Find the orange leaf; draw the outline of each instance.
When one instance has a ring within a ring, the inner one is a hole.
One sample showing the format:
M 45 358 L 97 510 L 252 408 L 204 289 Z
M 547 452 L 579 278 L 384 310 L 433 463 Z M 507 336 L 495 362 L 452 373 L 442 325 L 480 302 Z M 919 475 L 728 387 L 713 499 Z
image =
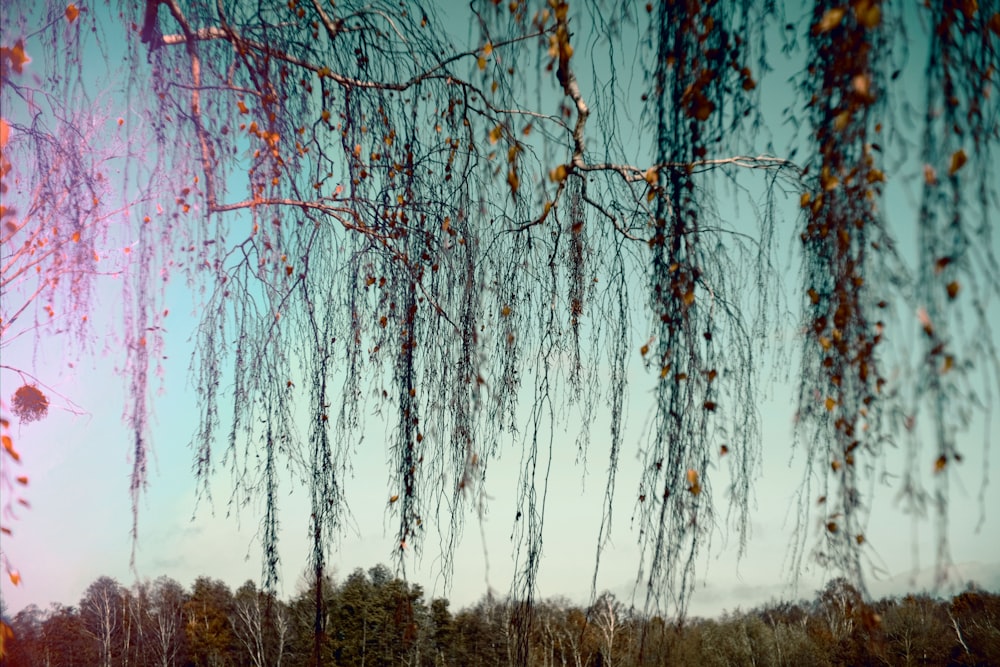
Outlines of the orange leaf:
M 942 472 L 945 468 L 947 464 L 947 459 L 943 454 L 936 459 L 934 466 L 934 472 L 938 473 Z
M 72 241 L 75 242 L 79 242 L 80 238 L 80 234 L 79 231 L 75 231 L 72 236 Z
M 0 118 L 0 148 L 3 148 L 7 143 L 9 139 L 10 127 L 8 123 L 2 118 Z
M 79 9 L 72 2 L 65 8 L 65 15 L 67 20 L 71 23 L 76 20 L 79 14 Z
M 10 570 L 8 574 L 11 581 L 15 586 L 19 585 L 21 578 L 20 573 L 16 570 Z
M 821 34 L 827 32 L 837 27 L 841 22 L 846 12 L 843 7 L 838 7 L 827 10 L 819 22 L 814 27 L 814 33 Z
M 27 485 L 29 481 L 28 477 L 24 475 L 23 475 L 16 477 L 16 481 L 20 484 L 23 485 Z
M 399 494 L 395 494 L 390 497 L 389 502 L 391 504 L 397 502 L 399 498 Z
M 25 54 L 23 40 L 18 40 L 13 47 L 5 47 L 0 50 L 0 57 L 5 54 L 10 62 L 12 70 L 19 75 L 23 72 L 23 66 L 32 60 Z
M 241 114 L 246 114 L 248 113 L 248 109 L 244 102 L 242 100 L 238 100 L 237 105 Z
M 13 444 L 11 437 L 7 435 L 3 435 L 0 439 L 3 449 L 16 461 L 20 461 L 20 456 L 18 452 L 14 449 Z
M 828 411 L 832 411 L 837 404 L 837 400 L 831 397 L 827 397 L 825 401 L 825 406 Z
M 967 155 L 963 149 L 960 149 L 952 155 L 949 170 L 949 175 L 953 175 L 967 162 Z
M 937 177 L 935 169 L 932 166 L 925 164 L 923 170 L 924 168 L 924 175 L 925 181 L 927 185 L 935 185 L 937 181 Z

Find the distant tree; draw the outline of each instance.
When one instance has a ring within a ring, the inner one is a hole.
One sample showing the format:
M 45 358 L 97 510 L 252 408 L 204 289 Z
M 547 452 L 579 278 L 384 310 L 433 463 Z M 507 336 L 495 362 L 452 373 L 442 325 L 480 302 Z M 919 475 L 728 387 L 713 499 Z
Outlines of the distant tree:
M 885 635 L 885 651 L 893 664 L 907 665 L 926 664 L 943 664 L 947 662 L 955 641 L 950 629 L 945 607 L 940 602 L 925 595 L 916 596 L 908 595 L 889 607 L 881 616 L 881 627 Z
M 953 598 L 948 612 L 957 644 L 953 650 L 952 659 L 961 664 L 994 664 L 1000 661 L 1000 595 L 982 590 L 970 584 L 967 590 Z
M 45 616 L 44 612 L 32 603 L 20 611 L 11 619 L 9 636 L 4 638 L 4 651 L 0 651 L 0 664 L 13 666 L 22 665 L 31 665 L 45 654 L 44 628 Z
M 79 605 L 80 618 L 87 635 L 93 640 L 98 658 L 96 664 L 102 667 L 109 667 L 119 659 L 125 612 L 122 602 L 122 589 L 118 582 L 110 577 L 102 576 L 89 585 Z
M 92 667 L 100 663 L 101 657 L 98 645 L 83 620 L 82 615 L 75 608 L 59 605 L 52 605 L 48 611 L 43 627 L 44 651 L 39 662 L 46 665 L 59 665 L 67 667 Z
M 147 621 L 148 629 L 146 634 L 154 664 L 160 667 L 174 667 L 181 664 L 186 655 L 186 618 L 185 609 L 187 594 L 180 583 L 166 576 L 161 576 L 154 581 L 149 590 L 149 603 L 147 609 Z
M 236 639 L 233 634 L 230 619 L 233 614 L 233 595 L 227 585 L 220 580 L 215 580 L 205 577 L 198 577 L 193 584 L 192 589 L 184 608 L 186 621 L 185 630 L 191 658 L 195 665 L 202 667 L 219 667 L 232 664 L 236 648 Z

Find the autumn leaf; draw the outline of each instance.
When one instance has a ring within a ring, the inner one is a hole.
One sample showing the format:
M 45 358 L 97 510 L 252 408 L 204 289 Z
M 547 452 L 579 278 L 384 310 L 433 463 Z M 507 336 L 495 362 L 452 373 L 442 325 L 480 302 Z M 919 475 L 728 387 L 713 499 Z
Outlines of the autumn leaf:
M 0 148 L 3 148 L 8 143 L 10 132 L 10 127 L 8 123 L 2 118 L 0 118 Z
M 515 171 L 511 170 L 508 174 L 507 181 L 509 186 L 511 190 L 512 196 L 515 196 L 520 184 L 519 178 Z
M 949 175 L 954 175 L 967 161 L 967 155 L 963 149 L 960 149 L 952 155 L 949 170 Z
M 935 474 L 942 472 L 946 468 L 947 464 L 947 460 L 946 456 L 942 455 L 935 460 L 934 466 L 934 470 Z
M 936 170 L 930 165 L 925 164 L 923 169 L 924 171 L 924 177 L 926 185 L 934 186 L 937 182 L 937 177 Z
M 72 2 L 65 8 L 65 14 L 66 18 L 70 23 L 74 22 L 77 18 L 79 14 L 79 9 Z
M 955 299 L 960 291 L 960 284 L 956 281 L 952 281 L 946 286 L 947 294 L 950 299 Z
M 18 570 L 14 569 L 9 571 L 8 575 L 11 581 L 15 586 L 19 585 L 20 581 L 21 581 L 21 577 Z
M 829 31 L 839 26 L 846 13 L 845 7 L 836 7 L 826 11 L 818 23 L 813 28 L 814 33 L 821 34 Z
M 837 400 L 832 397 L 827 397 L 825 400 L 825 406 L 828 411 L 833 411 L 833 410 L 837 404 Z
M 390 497 L 389 501 L 390 505 L 398 501 L 399 497 L 399 494 L 395 494 Z
M 23 66 L 32 60 L 27 56 L 24 50 L 23 40 L 18 40 L 13 47 L 4 47 L 0 48 L 0 62 L 5 57 L 9 60 L 11 68 L 15 73 L 19 74 L 23 73 Z
M 659 177 L 658 170 L 655 166 L 651 166 L 645 171 L 643 176 L 645 180 L 650 187 L 655 187 L 658 183 Z
M 857 20 L 860 25 L 867 29 L 873 29 L 879 25 L 881 21 L 881 10 L 878 4 L 872 0 L 862 0 L 854 5 L 854 9 Z
M 689 485 L 688 489 L 692 494 L 696 496 L 700 494 L 701 488 L 699 481 L 699 473 L 694 469 L 687 469 L 686 475 Z
M 18 452 L 14 449 L 13 442 L 10 436 L 4 434 L 0 439 L 3 448 L 14 461 L 20 461 L 20 456 Z

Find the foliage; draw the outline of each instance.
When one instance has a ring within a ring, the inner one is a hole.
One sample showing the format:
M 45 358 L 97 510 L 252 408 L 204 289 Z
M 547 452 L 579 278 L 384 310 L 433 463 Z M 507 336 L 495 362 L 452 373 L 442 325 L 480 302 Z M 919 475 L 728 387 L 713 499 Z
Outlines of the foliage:
M 525 660 L 517 658 L 518 638 L 510 626 L 512 600 L 487 598 L 451 614 L 447 599 L 426 600 L 420 587 L 395 578 L 382 565 L 353 572 L 342 582 L 327 581 L 327 639 L 320 665 L 409 665 L 423 667 L 470 664 L 525 667 L 688 664 L 785 666 L 880 665 L 987 665 L 1000 660 L 1000 596 L 971 586 L 950 600 L 921 595 L 882 599 L 871 604 L 861 601 L 859 592 L 844 580 L 833 580 L 810 601 L 772 603 L 761 608 L 727 613 L 716 619 L 666 620 L 629 609 L 608 592 L 588 609 L 564 599 L 544 600 L 535 605 Z M 177 666 L 187 664 L 313 666 L 312 591 L 307 583 L 289 601 L 269 600 L 249 581 L 233 593 L 224 583 L 201 577 L 188 589 L 165 577 L 126 590 L 104 576 L 91 584 L 79 608 L 54 605 L 45 612 L 33 605 L 18 612 L 11 621 L 15 633 L 3 666 L 99 664 L 107 648 L 112 666 Z M 211 649 L 202 631 L 190 645 L 180 638 L 174 653 L 164 659 L 156 629 L 165 606 L 182 606 L 185 625 L 197 625 L 214 616 L 217 634 L 231 627 L 235 641 L 225 650 Z M 109 636 L 94 631 L 94 602 L 106 596 L 130 601 L 137 624 L 130 635 L 124 623 L 115 624 Z M 260 599 L 263 623 L 248 623 L 247 609 Z M 614 642 L 610 641 L 608 610 L 615 610 Z M 285 631 L 277 620 L 285 613 L 290 621 Z
M 786 158 L 772 156 L 760 101 L 771 1 L 618 3 L 472 2 L 473 28 L 465 42 L 431 3 L 218 2 L 149 0 L 124 7 L 122 59 L 137 109 L 98 138 L 91 104 L 62 115 L 61 101 L 81 105 L 87 30 L 106 39 L 109 22 L 59 3 L 15 16 L 24 26 L 38 17 L 47 72 L 42 85 L 54 127 L 11 120 L 11 165 L 44 164 L 22 176 L 18 222 L 3 236 L 5 292 L 37 265 L 25 302 L 52 316 L 40 299 L 60 299 L 76 332 L 89 306 L 98 239 L 110 241 L 107 160 L 124 155 L 121 201 L 127 216 L 123 323 L 133 440 L 133 506 L 146 481 L 148 390 L 163 318 L 156 277 L 181 269 L 201 298 L 193 367 L 199 399 L 195 473 L 203 491 L 221 458 L 233 473 L 236 504 L 262 498 L 263 588 L 271 593 L 278 577 L 279 471 L 287 467 L 310 491 L 314 654 L 389 654 L 385 645 L 369 646 L 365 628 L 387 622 L 357 599 L 348 618 L 361 627 L 362 644 L 344 644 L 330 632 L 330 614 L 344 613 L 325 592 L 328 551 L 348 521 L 345 479 L 368 411 L 391 416 L 388 512 L 394 519 L 397 566 L 437 531 L 446 573 L 468 509 L 485 501 L 479 483 L 505 444 L 520 442 L 519 500 L 513 527 L 517 570 L 511 606 L 451 619 L 453 634 L 476 642 L 513 632 L 520 642 L 476 649 L 527 660 L 553 450 L 562 431 L 576 429 L 578 456 L 588 461 L 595 414 L 607 416 L 605 499 L 594 569 L 609 538 L 621 465 L 629 357 L 639 353 L 653 387 L 646 439 L 636 444 L 640 487 L 628 491 L 641 554 L 636 578 L 646 586 L 645 611 L 686 608 L 696 561 L 719 521 L 716 503 L 726 497 L 726 524 L 743 546 L 761 450 L 757 406 L 761 363 L 776 326 L 801 326 L 796 435 L 806 455 L 794 558 L 799 571 L 811 536 L 817 561 L 850 582 L 828 591 L 826 606 L 860 631 L 875 633 L 865 599 L 866 520 L 888 444 L 910 446 L 900 492 L 912 510 L 927 504 L 919 470 L 934 472 L 941 573 L 948 561 L 945 527 L 950 468 L 961 457 L 955 438 L 978 410 L 990 413 L 1000 369 L 988 317 L 1000 283 L 991 237 L 998 192 L 992 151 L 997 139 L 1000 5 L 937 0 L 896 11 L 878 0 L 817 0 L 786 26 L 788 50 L 805 62 L 788 116 L 802 127 Z M 893 47 L 911 38 L 925 20 L 927 97 L 920 146 L 922 184 L 918 258 L 903 258 L 881 208 L 886 180 L 908 174 L 888 161 L 916 139 L 889 127 L 905 90 L 893 72 Z M 776 267 L 778 204 L 787 190 L 801 208 L 796 226 L 802 278 L 794 288 L 798 319 L 778 307 L 784 280 Z M 188 626 L 191 655 L 220 660 L 234 650 L 221 601 L 202 601 L 201 625 Z M 392 616 L 409 629 L 390 643 L 399 651 L 426 625 L 409 590 L 382 591 L 381 577 L 355 577 L 351 585 L 396 599 Z M 718 182 L 752 192 L 753 223 L 723 213 Z M 642 102 L 634 128 L 626 123 L 620 90 Z M 22 67 L 30 39 L 4 48 L 11 67 Z M 843 641 L 843 661 L 858 647 L 830 623 L 820 631 Z M 4 78 L 3 99 L 29 100 L 28 90 Z M 746 622 L 739 630 L 750 647 L 763 635 L 762 624 Z M 615 643 L 607 632 L 592 654 L 614 661 Z M 929 423 L 934 456 L 922 455 L 923 419 Z M 143 137 L 153 137 L 148 163 L 135 162 Z M 921 341 L 919 354 L 905 344 L 914 331 Z M 65 76 L 50 71 L 62 61 L 73 64 Z

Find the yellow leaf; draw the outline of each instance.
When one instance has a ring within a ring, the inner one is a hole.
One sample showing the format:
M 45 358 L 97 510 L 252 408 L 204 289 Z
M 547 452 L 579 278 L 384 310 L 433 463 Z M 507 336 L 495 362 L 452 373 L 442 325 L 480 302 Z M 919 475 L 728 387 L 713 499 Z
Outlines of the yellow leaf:
M 825 400 L 825 406 L 828 411 L 832 411 L 837 404 L 837 400 L 831 397 L 827 397 Z
M 491 42 L 488 42 L 484 45 L 483 50 L 483 56 L 487 57 L 491 54 L 493 50 L 493 46 Z
M 561 183 L 566 177 L 568 173 L 566 166 L 561 164 L 556 167 L 550 171 L 549 175 L 550 181 L 557 183 Z
M 508 174 L 507 180 L 511 190 L 513 196 L 515 195 L 519 187 L 519 178 L 515 172 L 512 169 Z
M 932 166 L 925 164 L 924 167 L 924 175 L 925 181 L 927 185 L 936 185 L 937 179 L 936 170 Z
M 949 175 L 953 175 L 967 162 L 967 155 L 963 149 L 960 149 L 952 155 L 949 170 Z
M 827 32 L 837 27 L 841 22 L 846 12 L 845 8 L 838 7 L 827 10 L 821 19 L 814 27 L 814 32 L 820 34 Z
M 644 175 L 644 179 L 651 187 L 655 187 L 658 183 L 658 171 L 655 166 L 651 166 L 645 171 Z
M 506 317 L 507 317 L 511 314 L 512 310 L 509 305 L 504 305 L 501 309 L 501 316 Z
M 811 200 L 811 194 L 808 192 L 803 192 L 800 198 L 800 207 L 805 208 L 808 206 Z
M 487 62 L 486 58 L 482 56 L 481 56 L 477 58 L 477 65 L 480 70 L 485 70 Z
M 842 131 L 847 127 L 851 119 L 851 111 L 846 110 L 837 114 L 834 118 L 834 122 L 833 122 L 835 130 Z
M 867 29 L 872 29 L 878 26 L 881 20 L 881 11 L 879 6 L 872 0 L 860 0 L 854 7 L 856 17 L 859 24 Z
M 499 141 L 502 136 L 502 125 L 497 125 L 490 131 L 489 136 L 489 140 L 491 144 L 495 144 Z

